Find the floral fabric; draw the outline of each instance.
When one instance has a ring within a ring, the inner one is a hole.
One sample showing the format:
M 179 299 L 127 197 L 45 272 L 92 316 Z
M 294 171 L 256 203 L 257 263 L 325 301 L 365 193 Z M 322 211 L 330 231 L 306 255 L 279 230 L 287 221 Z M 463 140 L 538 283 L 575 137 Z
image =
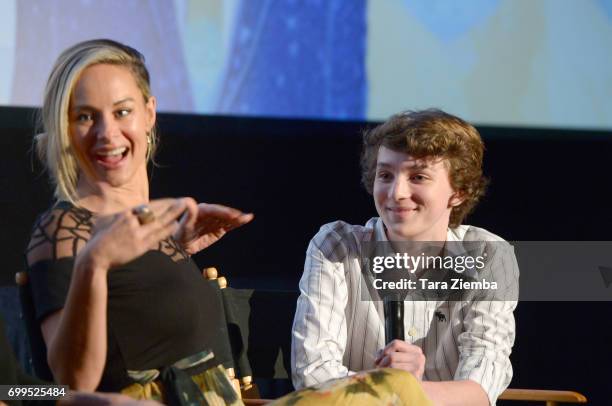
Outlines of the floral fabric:
M 432 406 L 433 404 L 428 398 L 416 378 L 410 373 L 396 369 L 379 369 L 357 373 L 349 377 L 333 380 L 296 391 L 276 400 L 268 405 L 273 406 L 328 406 L 337 405 L 374 406 L 378 405 L 393 406 L 405 406 L 410 405 L 421 406 Z
M 244 404 L 237 394 L 222 365 L 218 365 L 199 374 L 190 377 L 202 394 L 194 402 L 192 394 L 186 393 L 177 393 L 177 401 L 171 400 L 168 395 L 170 394 L 168 390 L 159 379 L 158 380 L 144 384 L 135 383 L 122 390 L 121 393 L 138 400 L 145 399 L 155 400 L 165 404 L 191 405 L 196 404 L 207 406 L 239 406 Z M 176 392 L 176 388 L 187 388 L 188 386 L 183 383 L 177 382 L 172 389 Z

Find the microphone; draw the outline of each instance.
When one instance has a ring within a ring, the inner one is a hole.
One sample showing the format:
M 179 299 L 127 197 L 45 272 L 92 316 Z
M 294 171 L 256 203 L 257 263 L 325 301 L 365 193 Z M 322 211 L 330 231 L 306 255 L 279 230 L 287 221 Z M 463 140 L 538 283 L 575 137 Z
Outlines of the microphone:
M 385 343 L 387 344 L 396 339 L 405 340 L 404 327 L 404 302 L 400 300 L 399 295 L 386 295 L 383 299 L 385 326 Z

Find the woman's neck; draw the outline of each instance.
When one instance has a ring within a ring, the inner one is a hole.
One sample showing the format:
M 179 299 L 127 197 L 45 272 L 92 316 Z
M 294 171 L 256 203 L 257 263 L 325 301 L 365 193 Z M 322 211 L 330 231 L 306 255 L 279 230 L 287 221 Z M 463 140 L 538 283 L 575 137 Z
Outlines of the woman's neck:
M 116 213 L 149 202 L 149 185 L 145 170 L 144 175 L 139 176 L 139 179 L 134 179 L 127 184 L 117 187 L 112 186 L 105 182 L 89 182 L 83 175 L 79 180 L 77 187 L 77 193 L 79 197 L 77 201 L 78 205 L 94 213 L 104 215 Z

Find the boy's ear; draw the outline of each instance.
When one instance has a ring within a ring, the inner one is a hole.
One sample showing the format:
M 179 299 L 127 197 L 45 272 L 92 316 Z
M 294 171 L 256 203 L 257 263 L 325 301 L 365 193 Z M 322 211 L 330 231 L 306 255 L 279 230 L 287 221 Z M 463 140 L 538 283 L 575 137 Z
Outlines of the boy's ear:
M 465 193 L 462 191 L 455 191 L 451 196 L 449 202 L 449 207 L 456 207 L 462 204 L 465 200 Z

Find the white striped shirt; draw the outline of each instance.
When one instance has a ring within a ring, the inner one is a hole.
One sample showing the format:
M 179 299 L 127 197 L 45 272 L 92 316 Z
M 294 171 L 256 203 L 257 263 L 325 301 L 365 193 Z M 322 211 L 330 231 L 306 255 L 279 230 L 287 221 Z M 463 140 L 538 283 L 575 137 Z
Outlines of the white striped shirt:
M 387 241 L 381 219 L 373 218 L 365 226 L 355 226 L 339 221 L 324 225 L 309 244 L 292 333 L 292 380 L 297 389 L 335 378 L 347 376 L 353 372 L 375 368 L 376 352 L 385 347 L 383 306 L 381 301 L 362 300 L 362 292 L 360 258 L 361 243 L 365 241 Z M 472 380 L 480 384 L 487 393 L 491 404 L 495 404 L 497 397 L 509 384 L 512 377 L 512 368 L 509 358 L 515 336 L 514 309 L 517 301 L 404 301 L 404 309 L 406 340 L 422 349 L 426 359 L 423 379 L 433 381 Z M 505 241 L 499 237 L 483 229 L 470 226 L 460 226 L 447 232 L 447 241 Z M 506 255 L 500 255 L 504 274 L 518 289 L 518 269 L 512 247 L 505 242 Z

